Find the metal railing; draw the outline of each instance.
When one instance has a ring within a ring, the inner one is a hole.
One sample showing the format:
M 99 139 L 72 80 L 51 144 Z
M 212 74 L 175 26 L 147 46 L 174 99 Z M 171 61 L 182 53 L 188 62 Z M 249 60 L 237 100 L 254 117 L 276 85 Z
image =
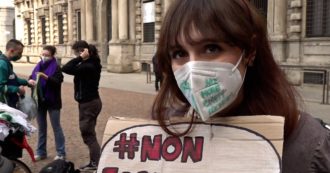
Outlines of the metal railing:
M 146 83 L 152 83 L 151 77 L 152 75 L 151 65 L 152 65 L 150 60 L 143 60 L 141 61 L 142 71 L 145 71 L 146 73 Z

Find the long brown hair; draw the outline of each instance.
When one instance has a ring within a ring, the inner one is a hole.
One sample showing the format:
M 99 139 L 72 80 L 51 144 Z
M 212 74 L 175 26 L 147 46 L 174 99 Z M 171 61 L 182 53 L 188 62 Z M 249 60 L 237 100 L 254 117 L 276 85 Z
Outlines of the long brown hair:
M 158 44 L 157 56 L 160 69 L 164 76 L 161 88 L 153 104 L 152 111 L 159 123 L 166 132 L 172 135 L 183 135 L 189 131 L 180 134 L 170 131 L 166 124 L 166 120 L 169 115 L 169 109 L 182 110 L 186 114 L 190 105 L 181 92 L 176 82 L 171 65 L 171 59 L 169 55 L 169 51 L 173 45 L 178 45 L 179 36 L 183 36 L 187 42 L 193 43 L 194 41 L 190 35 L 192 28 L 197 29 L 204 37 L 211 38 L 215 38 L 230 45 L 240 47 L 248 56 L 255 52 L 255 58 L 252 66 L 247 69 L 244 83 L 243 100 L 239 108 L 240 111 L 234 113 L 241 115 L 279 115 L 285 117 L 285 136 L 287 137 L 292 131 L 297 121 L 299 113 L 297 103 L 295 99 L 296 91 L 287 80 L 284 74 L 276 63 L 272 54 L 268 39 L 266 25 L 266 21 L 250 3 L 243 0 L 176 0 L 171 5 L 163 21 Z

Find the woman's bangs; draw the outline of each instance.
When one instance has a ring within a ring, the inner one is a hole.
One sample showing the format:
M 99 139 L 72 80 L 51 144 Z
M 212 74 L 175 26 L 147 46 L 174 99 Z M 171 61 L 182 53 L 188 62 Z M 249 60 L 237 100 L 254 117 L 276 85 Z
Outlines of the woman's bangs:
M 196 8 L 193 10 L 187 10 L 184 14 L 177 11 L 178 14 L 173 14 L 173 17 L 168 29 L 169 32 L 167 37 L 168 41 L 168 48 L 178 47 L 182 41 L 181 39 L 185 39 L 186 42 L 190 44 L 194 44 L 198 42 L 198 40 L 193 39 L 192 34 L 190 33 L 197 32 L 204 38 L 213 39 L 220 42 L 226 42 L 226 43 L 230 42 L 230 38 L 233 33 L 227 33 L 225 28 L 227 25 L 225 22 L 218 18 L 218 16 L 211 12 L 206 12 L 202 9 Z
M 183 35 L 184 36 L 180 38 L 184 38 L 186 42 L 192 45 L 196 44 L 197 42 L 201 40 L 197 40 L 193 38 L 191 33 L 197 32 L 203 38 L 210 39 L 208 40 L 213 40 L 219 42 L 228 42 L 229 40 L 226 36 L 230 35 L 228 34 L 230 33 L 225 33 L 221 26 L 218 26 L 214 23 L 206 22 L 202 20 L 193 20 L 190 25 L 186 25 L 188 26 L 190 26 L 185 29 L 186 30 L 181 32 Z

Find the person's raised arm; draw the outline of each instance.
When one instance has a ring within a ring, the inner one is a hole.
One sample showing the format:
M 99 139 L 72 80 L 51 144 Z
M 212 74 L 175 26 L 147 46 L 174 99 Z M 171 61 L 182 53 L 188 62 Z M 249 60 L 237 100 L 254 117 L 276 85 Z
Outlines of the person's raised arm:
M 67 74 L 72 75 L 73 75 L 77 74 L 78 64 L 81 63 L 82 59 L 83 58 L 79 56 L 75 58 L 66 63 L 62 68 L 62 71 Z

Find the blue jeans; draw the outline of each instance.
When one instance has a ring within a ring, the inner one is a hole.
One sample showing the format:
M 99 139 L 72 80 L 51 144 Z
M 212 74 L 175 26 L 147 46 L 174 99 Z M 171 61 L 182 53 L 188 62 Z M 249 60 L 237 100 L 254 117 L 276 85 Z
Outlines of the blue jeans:
M 55 138 L 55 144 L 58 157 L 59 156 L 64 156 L 66 155 L 65 148 L 65 139 L 64 137 L 62 128 L 60 124 L 60 110 L 58 109 L 49 109 L 39 108 L 38 112 L 37 121 L 39 128 L 38 134 L 37 155 L 42 156 L 47 156 L 46 146 L 47 142 L 47 109 L 49 114 L 51 125 L 52 125 Z

